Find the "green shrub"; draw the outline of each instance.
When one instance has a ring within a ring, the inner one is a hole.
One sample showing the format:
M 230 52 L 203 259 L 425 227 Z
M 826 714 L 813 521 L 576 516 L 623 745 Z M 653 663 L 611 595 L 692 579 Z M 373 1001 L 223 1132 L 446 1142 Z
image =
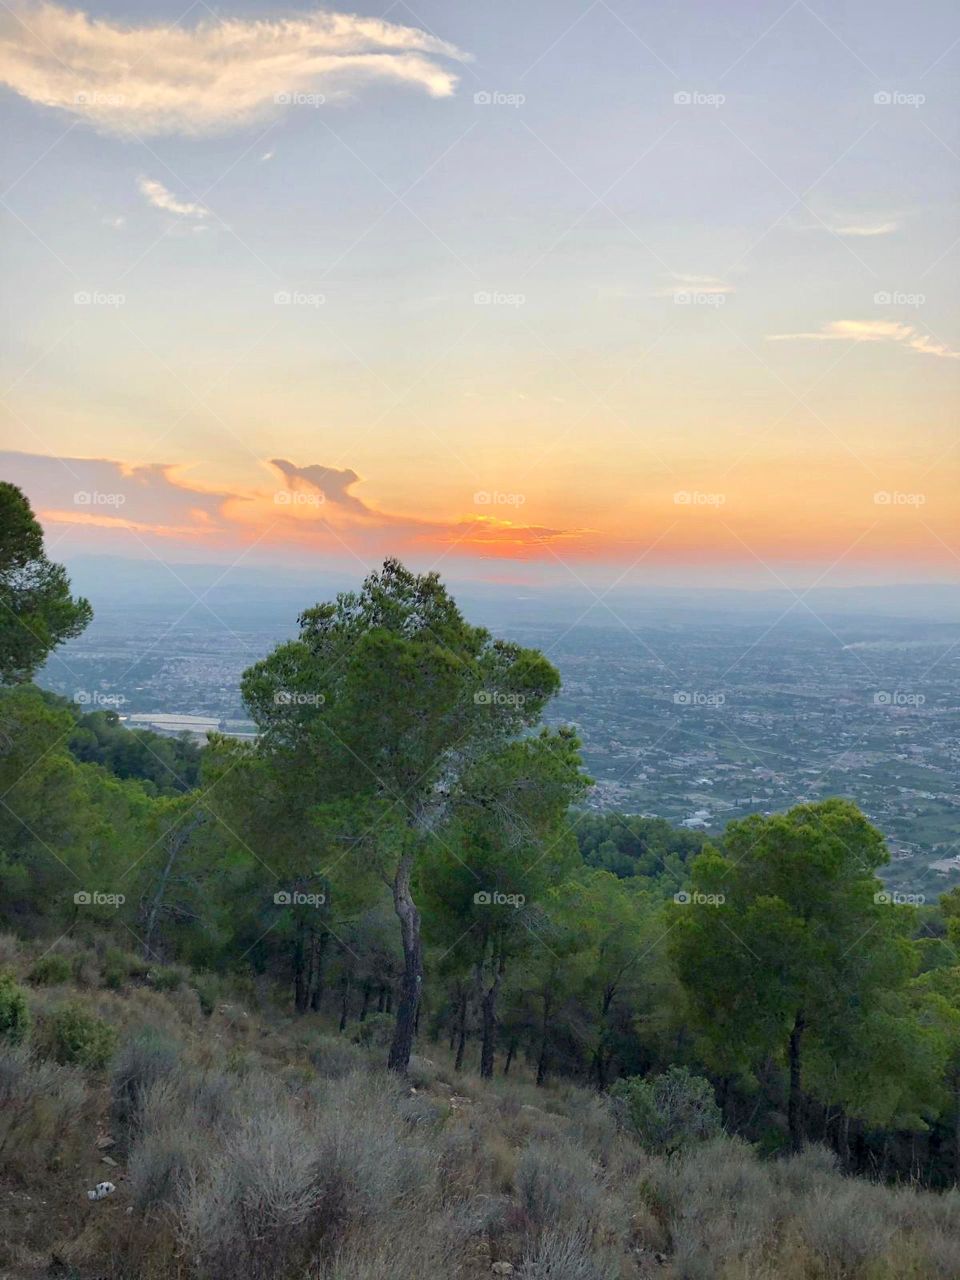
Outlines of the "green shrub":
M 156 990 L 162 992 L 170 992 L 178 990 L 184 981 L 184 971 L 176 966 L 164 966 L 151 971 L 151 982 Z
M 25 991 L 15 980 L 12 974 L 0 972 L 0 1040 L 10 1044 L 19 1044 L 25 1041 L 29 1033 L 30 1017 Z
M 708 1079 L 691 1074 L 686 1067 L 673 1066 L 667 1072 L 651 1077 L 629 1077 L 617 1081 L 610 1091 L 619 1120 L 651 1151 L 670 1152 L 715 1136 L 721 1132 L 721 1114 Z
M 61 1064 L 74 1064 L 92 1069 L 103 1068 L 112 1056 L 116 1042 L 116 1033 L 108 1023 L 89 1013 L 76 1001 L 61 1006 L 54 1012 L 49 1021 L 49 1039 L 53 1057 Z
M 365 1047 L 386 1047 L 392 1039 L 394 1028 L 394 1016 L 384 1013 L 376 1013 L 369 1016 L 361 1023 L 354 1037 L 355 1042 Z
M 202 972 L 194 976 L 191 984 L 198 997 L 202 1013 L 208 1017 L 212 1015 L 220 997 L 220 981 L 214 973 Z
M 128 958 L 124 952 L 116 948 L 109 948 L 104 955 L 102 966 L 103 983 L 108 989 L 115 990 L 120 989 L 129 976 L 129 969 Z
M 30 971 L 29 978 L 33 983 L 40 985 L 56 985 L 64 983 L 71 979 L 73 972 L 72 964 L 68 957 L 55 952 L 51 952 L 39 958 Z

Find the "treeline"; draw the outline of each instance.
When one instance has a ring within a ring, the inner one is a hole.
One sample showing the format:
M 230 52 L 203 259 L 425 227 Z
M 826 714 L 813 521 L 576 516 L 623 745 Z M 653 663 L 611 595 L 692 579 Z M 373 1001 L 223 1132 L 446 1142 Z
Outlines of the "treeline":
M 383 1045 L 391 1068 L 405 1071 L 414 1042 L 447 1038 L 458 1059 L 489 1077 L 526 1058 L 540 1081 L 558 1072 L 605 1089 L 619 1078 L 684 1066 L 710 1079 L 728 1126 L 771 1152 L 815 1138 L 832 1144 L 848 1167 L 942 1185 L 960 1179 L 960 892 L 929 906 L 890 899 L 877 874 L 888 859 L 882 837 L 852 804 L 839 799 L 733 823 L 714 846 L 655 819 L 584 812 L 587 787 L 575 734 L 540 723 L 560 676 L 541 654 L 494 638 L 465 621 L 436 575 L 417 576 L 390 560 L 359 589 L 303 613 L 299 635 L 246 671 L 241 692 L 260 733 L 254 744 L 215 736 L 196 760 L 166 758 L 153 742 L 108 719 L 93 722 L 25 681 L 57 640 L 56 617 L 70 626 L 68 584 L 50 574 L 52 620 L 27 662 L 20 652 L 0 693 L 0 906 L 4 926 L 41 937 L 107 931 L 159 969 L 172 964 L 254 975 L 277 986 L 300 1014 L 332 1016 L 345 1034 Z M 16 617 L 18 576 L 0 565 L 1 602 Z M 29 625 L 44 611 L 32 597 Z

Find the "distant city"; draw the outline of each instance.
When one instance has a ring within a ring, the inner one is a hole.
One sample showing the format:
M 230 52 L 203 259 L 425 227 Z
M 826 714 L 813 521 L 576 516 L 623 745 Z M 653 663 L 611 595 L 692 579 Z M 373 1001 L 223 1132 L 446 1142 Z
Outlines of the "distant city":
M 527 601 L 513 608 L 489 595 L 465 611 L 501 635 L 540 647 L 561 671 L 564 686 L 547 719 L 576 725 L 583 740 L 586 767 L 596 782 L 586 802 L 590 808 L 656 815 L 688 828 L 719 832 L 730 819 L 839 794 L 855 800 L 886 835 L 893 859 L 887 878 L 894 887 L 933 895 L 960 880 L 960 622 L 852 613 L 814 614 L 805 609 L 720 610 L 687 604 L 682 608 L 595 609 L 578 622 L 578 611 L 541 609 Z M 242 670 L 296 631 L 296 610 L 308 602 L 299 586 L 298 605 L 250 594 L 192 606 L 154 593 L 135 609 L 102 605 L 92 626 L 45 669 L 41 682 L 88 709 L 113 708 L 132 726 L 205 738 L 210 730 L 253 736 L 238 690 Z

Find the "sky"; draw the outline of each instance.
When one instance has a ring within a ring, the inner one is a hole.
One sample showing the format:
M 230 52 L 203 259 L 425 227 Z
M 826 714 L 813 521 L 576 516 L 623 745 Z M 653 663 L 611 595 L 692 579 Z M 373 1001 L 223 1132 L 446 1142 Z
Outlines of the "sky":
M 89 5 L 21 3 L 0 10 L 3 314 L 1 474 L 28 491 L 56 554 L 367 568 L 389 553 L 422 568 L 514 581 L 775 585 L 957 581 L 960 198 L 960 13 L 952 3 L 585 0 L 379 2 L 357 13 L 328 7 L 150 2 Z

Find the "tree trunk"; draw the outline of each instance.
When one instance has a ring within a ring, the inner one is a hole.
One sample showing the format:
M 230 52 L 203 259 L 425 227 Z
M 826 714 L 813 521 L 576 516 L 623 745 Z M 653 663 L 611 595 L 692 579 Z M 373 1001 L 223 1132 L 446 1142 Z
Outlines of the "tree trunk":
M 349 1006 L 350 978 L 347 973 L 343 979 L 341 986 L 341 1013 L 339 1025 L 339 1030 L 341 1033 L 345 1031 L 347 1026 Z
M 547 1063 L 547 1034 L 545 1029 L 541 1037 L 541 1044 L 538 1059 L 536 1082 L 537 1087 L 541 1087 L 545 1084 Z
M 371 982 L 368 980 L 364 982 L 362 990 L 362 1003 L 359 1018 L 360 1023 L 365 1021 L 367 1015 L 371 994 Z
M 168 855 L 155 892 L 145 923 L 143 945 L 145 959 L 160 959 L 154 949 L 155 933 L 161 912 L 163 908 L 167 885 L 177 859 L 188 843 L 192 834 L 206 819 L 206 813 L 200 812 L 190 821 L 168 835 Z
M 393 889 L 395 910 L 399 920 L 404 958 L 404 969 L 394 1035 L 388 1058 L 388 1068 L 402 1074 L 406 1074 L 413 1045 L 417 1013 L 422 991 L 422 953 L 420 933 L 420 914 L 413 899 L 410 887 L 413 859 L 412 853 L 406 853 L 401 859 L 397 869 Z
M 545 1084 L 547 1065 L 549 1021 L 551 1009 L 551 1004 L 549 996 L 545 994 L 543 998 L 543 1013 L 540 1048 L 537 1067 L 536 1086 L 541 1087 Z
M 386 994 L 386 989 L 385 985 L 381 984 L 379 991 L 377 1012 L 382 1014 L 385 1010 Z
M 495 975 L 491 984 L 483 996 L 481 1003 L 482 1028 L 481 1063 L 480 1076 L 484 1079 L 492 1079 L 494 1072 L 494 1062 L 497 1026 L 497 1001 L 504 970 L 504 961 L 502 955 L 499 960 L 494 961 Z
M 803 1143 L 803 1126 L 801 1080 L 801 1041 L 805 1025 L 803 1011 L 797 1012 L 793 1028 L 790 1034 L 788 1054 L 789 1064 L 788 1125 L 793 1152 L 801 1151 Z
M 330 935 L 325 928 L 319 938 L 313 937 L 313 959 L 311 979 L 310 1007 L 313 1012 L 318 1012 L 321 1008 L 324 991 L 325 967 L 325 957 Z
M 504 1078 L 508 1075 L 512 1063 L 516 1048 L 516 1039 L 512 1038 L 509 1043 L 503 1071 Z
M 298 921 L 296 928 L 293 952 L 294 999 L 296 1014 L 303 1014 L 308 1008 L 309 987 L 304 939 L 304 925 Z
M 466 1041 L 467 1027 L 468 992 L 465 987 L 462 992 L 458 1013 L 458 1020 L 456 1029 L 457 1043 L 457 1049 L 455 1061 L 455 1070 L 458 1072 L 462 1070 Z

